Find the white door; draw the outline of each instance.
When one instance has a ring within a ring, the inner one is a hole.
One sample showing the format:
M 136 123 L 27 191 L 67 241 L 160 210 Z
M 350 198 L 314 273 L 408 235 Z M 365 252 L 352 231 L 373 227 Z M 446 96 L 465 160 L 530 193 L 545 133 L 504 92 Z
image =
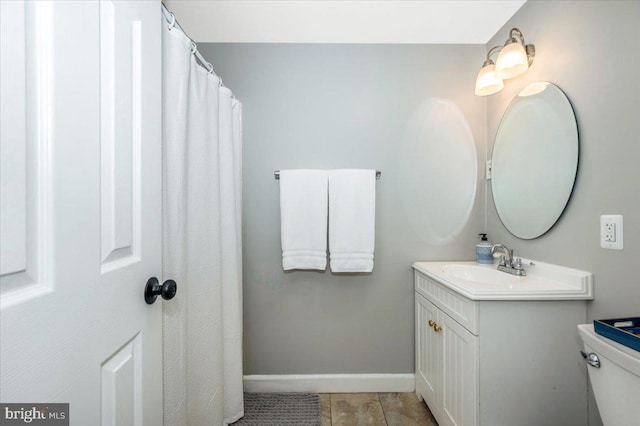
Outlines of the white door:
M 1 155 L 0 304 L 0 401 L 26 403 L 71 403 L 69 416 L 71 425 L 162 425 L 161 303 L 147 305 L 142 295 L 147 278 L 161 274 L 161 22 L 159 1 L 108 1 L 0 2 Z

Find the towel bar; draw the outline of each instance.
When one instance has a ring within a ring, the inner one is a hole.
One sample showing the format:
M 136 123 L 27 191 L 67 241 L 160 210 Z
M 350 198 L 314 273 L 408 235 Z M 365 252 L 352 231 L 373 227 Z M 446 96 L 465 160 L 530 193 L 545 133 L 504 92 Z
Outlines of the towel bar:
M 281 171 L 278 170 L 274 171 L 274 178 L 277 180 L 281 179 L 280 178 L 280 172 Z M 376 171 L 376 179 L 380 179 L 381 175 L 381 171 Z

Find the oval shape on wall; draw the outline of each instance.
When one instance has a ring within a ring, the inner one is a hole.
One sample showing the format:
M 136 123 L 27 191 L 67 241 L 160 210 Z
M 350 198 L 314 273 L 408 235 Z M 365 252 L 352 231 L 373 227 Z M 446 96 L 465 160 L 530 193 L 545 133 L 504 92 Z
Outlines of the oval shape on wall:
M 453 240 L 464 228 L 469 219 L 475 201 L 477 186 L 477 155 L 475 143 L 470 127 L 461 109 L 453 102 L 447 99 L 429 98 L 419 105 L 407 122 L 400 155 L 399 173 L 402 185 L 406 185 L 412 195 L 402 200 L 405 210 L 405 216 L 415 232 L 426 242 L 433 245 L 444 245 Z

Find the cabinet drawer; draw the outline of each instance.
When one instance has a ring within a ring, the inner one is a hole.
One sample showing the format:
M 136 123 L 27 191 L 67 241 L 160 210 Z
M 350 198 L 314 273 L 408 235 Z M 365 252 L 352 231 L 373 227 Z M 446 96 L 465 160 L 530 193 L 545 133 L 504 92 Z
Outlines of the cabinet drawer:
M 449 289 L 418 271 L 414 271 L 415 290 L 426 298 L 447 314 L 465 328 L 475 335 L 479 335 L 478 312 L 477 302 L 468 299 Z

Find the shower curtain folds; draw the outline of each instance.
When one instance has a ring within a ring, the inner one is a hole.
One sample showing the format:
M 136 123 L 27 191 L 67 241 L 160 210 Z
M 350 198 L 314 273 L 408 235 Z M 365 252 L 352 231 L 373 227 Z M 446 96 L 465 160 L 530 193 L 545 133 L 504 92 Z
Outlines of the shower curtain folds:
M 192 51 L 192 42 L 182 31 L 163 22 L 163 120 L 164 124 L 163 203 L 163 276 L 176 280 L 180 288 L 173 302 L 163 305 L 164 425 L 227 425 L 243 416 L 242 364 L 241 207 L 241 105 L 227 88 L 221 86 L 219 77 L 199 65 Z

